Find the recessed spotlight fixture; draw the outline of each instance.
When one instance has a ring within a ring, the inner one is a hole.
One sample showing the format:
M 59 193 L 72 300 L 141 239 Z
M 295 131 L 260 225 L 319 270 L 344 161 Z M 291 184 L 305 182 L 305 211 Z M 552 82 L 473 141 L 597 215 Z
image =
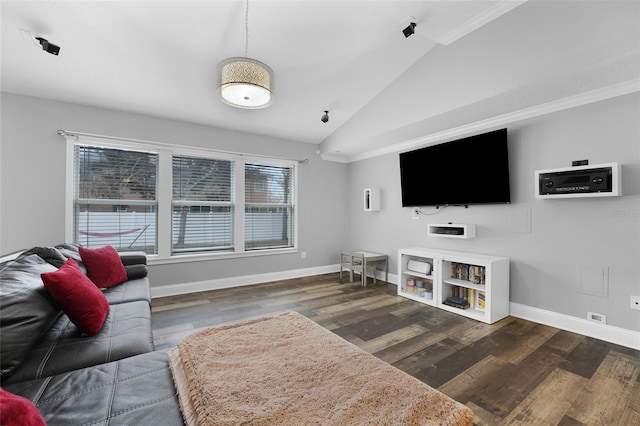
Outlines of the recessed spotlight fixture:
M 50 42 L 45 38 L 33 35 L 31 31 L 24 29 L 18 29 L 23 39 L 32 41 L 37 47 L 53 55 L 58 56 L 60 51 L 60 47 Z
M 325 110 L 323 115 L 321 116 L 321 120 L 323 123 L 327 123 L 329 121 L 328 110 Z
M 48 41 L 48 40 L 41 37 L 35 37 L 35 38 L 39 43 L 42 47 L 43 50 L 53 55 L 59 55 L 60 47 Z
M 403 29 L 403 33 L 405 37 L 406 38 L 407 38 L 415 33 L 415 27 L 418 25 L 414 22 L 411 22 L 407 27 Z

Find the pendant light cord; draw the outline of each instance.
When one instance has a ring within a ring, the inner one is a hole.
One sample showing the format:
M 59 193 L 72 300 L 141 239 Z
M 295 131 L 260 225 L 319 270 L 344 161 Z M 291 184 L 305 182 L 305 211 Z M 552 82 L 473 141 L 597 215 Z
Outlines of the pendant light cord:
M 249 0 L 246 1 L 245 22 L 245 58 L 248 58 L 248 46 L 249 32 L 248 25 L 249 5 Z

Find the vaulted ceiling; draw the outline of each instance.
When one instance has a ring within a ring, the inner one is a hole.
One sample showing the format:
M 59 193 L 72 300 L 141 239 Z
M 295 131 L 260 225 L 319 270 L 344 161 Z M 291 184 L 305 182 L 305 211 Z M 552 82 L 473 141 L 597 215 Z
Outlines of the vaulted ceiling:
M 640 3 L 628 1 L 250 1 L 247 16 L 246 1 L 1 1 L 1 87 L 3 91 L 197 123 L 315 144 L 326 158 L 349 162 L 410 144 L 469 132 L 517 118 L 516 113 L 552 105 L 584 98 L 586 102 L 639 90 Z M 220 102 L 216 93 L 216 66 L 227 57 L 244 55 L 246 39 L 245 19 L 248 15 L 248 56 L 268 64 L 275 72 L 275 104 L 264 110 L 237 110 Z M 47 39 L 61 47 L 59 56 L 50 55 L 38 48 L 27 32 Z M 416 33 L 405 39 L 402 31 L 412 21 L 417 22 Z M 325 124 L 319 120 L 324 110 L 329 110 L 330 120 Z

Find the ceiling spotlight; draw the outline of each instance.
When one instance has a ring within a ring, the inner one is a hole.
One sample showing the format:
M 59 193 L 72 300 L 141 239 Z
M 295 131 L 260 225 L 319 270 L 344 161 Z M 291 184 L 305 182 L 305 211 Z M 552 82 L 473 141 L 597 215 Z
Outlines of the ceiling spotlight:
M 329 120 L 328 112 L 330 111 L 325 110 L 323 116 L 322 114 L 321 120 L 323 123 L 327 123 Z
M 406 38 L 407 38 L 415 33 L 415 27 L 418 25 L 414 22 L 411 22 L 407 27 L 403 29 L 403 33 L 405 37 Z
M 53 55 L 58 55 L 60 50 L 60 47 L 54 44 L 49 42 L 48 40 L 41 37 L 35 37 L 35 38 L 39 43 L 42 47 L 43 50 Z
M 42 37 L 36 36 L 30 31 L 25 29 L 18 29 L 23 39 L 28 40 L 32 42 L 39 48 L 55 56 L 59 55 L 60 47 L 50 42 L 46 39 Z

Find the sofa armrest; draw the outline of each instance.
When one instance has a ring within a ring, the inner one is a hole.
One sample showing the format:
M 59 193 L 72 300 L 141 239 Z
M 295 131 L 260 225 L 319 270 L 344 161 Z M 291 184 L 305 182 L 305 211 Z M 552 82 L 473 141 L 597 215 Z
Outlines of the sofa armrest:
M 145 252 L 139 251 L 135 251 L 133 252 L 119 252 L 120 257 L 122 262 L 124 266 L 130 265 L 134 265 L 141 264 L 146 265 L 147 261 L 147 257 Z
M 148 273 L 147 266 L 143 264 L 134 264 L 132 265 L 125 265 L 125 270 L 127 274 L 127 277 L 129 281 L 138 279 L 146 277 Z

